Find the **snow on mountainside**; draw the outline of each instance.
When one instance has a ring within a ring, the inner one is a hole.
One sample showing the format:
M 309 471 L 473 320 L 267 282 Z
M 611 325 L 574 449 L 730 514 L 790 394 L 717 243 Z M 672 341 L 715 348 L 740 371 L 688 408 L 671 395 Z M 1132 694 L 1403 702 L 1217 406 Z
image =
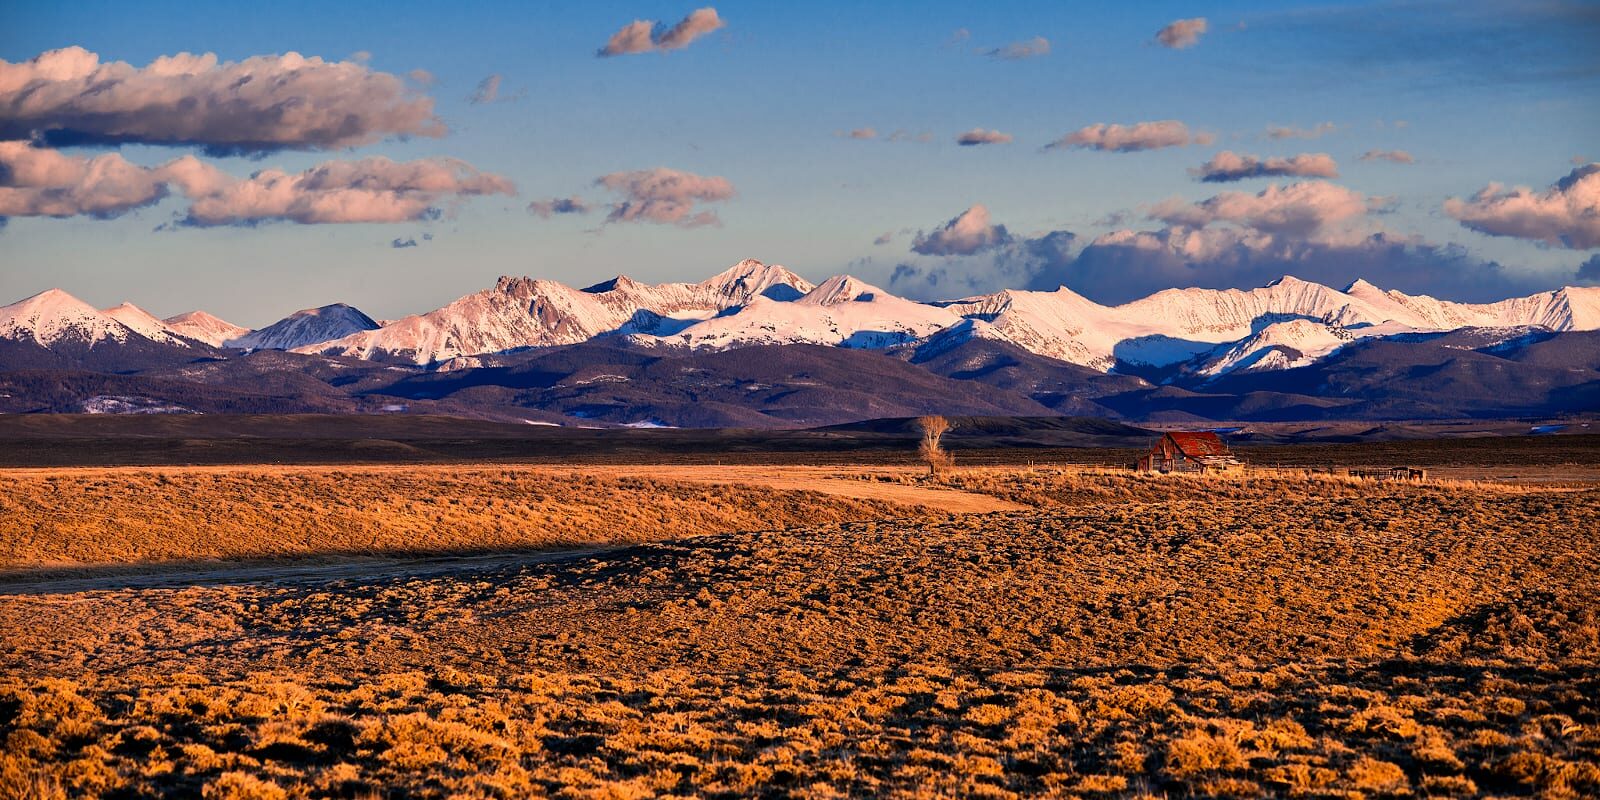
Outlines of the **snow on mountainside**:
M 1360 338 L 1409 330 L 1448 330 L 1466 326 L 1541 325 L 1557 331 L 1600 328 L 1600 289 L 1575 287 L 1483 305 L 1463 304 L 1383 291 L 1362 280 L 1346 292 L 1287 276 L 1264 287 L 1248 290 L 1170 289 L 1118 306 L 1101 306 L 1064 288 L 1054 292 L 1007 291 L 948 304 L 950 310 L 991 323 L 973 333 L 1005 340 L 1037 353 L 1104 370 L 1121 361 L 1158 366 L 1172 365 L 1212 351 L 1216 345 L 1242 341 L 1274 323 L 1302 319 L 1337 326 Z
M 169 330 L 181 336 L 216 347 L 224 346 L 228 342 L 250 333 L 250 329 L 227 322 L 204 311 L 193 311 L 167 318 L 162 321 Z
M 453 358 L 530 347 L 574 344 L 607 334 L 669 335 L 735 307 L 776 298 L 790 299 L 812 290 L 811 284 L 782 267 L 747 259 L 701 283 L 644 284 L 624 276 L 580 290 L 552 280 L 501 277 L 494 288 L 471 294 L 435 311 L 400 319 L 384 327 L 301 349 L 305 352 L 420 364 L 443 362 Z
M 291 350 L 344 337 L 356 332 L 377 329 L 378 323 L 354 307 L 341 303 L 301 310 L 271 325 L 227 341 L 227 346 L 256 350 Z
M 191 347 L 191 343 L 183 338 L 163 321 L 141 308 L 129 302 L 125 302 L 114 307 L 103 309 L 102 313 L 116 320 L 137 333 L 153 341 L 181 347 Z
M 946 303 L 908 301 L 850 276 L 837 276 L 816 287 L 784 268 L 748 259 L 701 283 L 645 284 L 623 276 L 580 290 L 549 280 L 502 278 L 495 288 L 464 297 L 445 307 L 301 351 L 421 364 L 462 363 L 453 359 L 522 348 L 572 344 L 607 335 L 627 335 L 639 343 L 706 349 L 800 343 L 869 348 L 890 347 L 940 334 L 944 347 L 975 337 L 1007 342 L 1041 355 L 1105 371 L 1123 363 L 1161 368 L 1214 357 L 1277 323 L 1304 320 L 1363 337 L 1415 330 L 1447 330 L 1469 325 L 1541 325 L 1557 331 L 1600 328 L 1600 289 L 1571 288 L 1484 305 L 1462 304 L 1383 291 L 1361 280 L 1344 292 L 1289 276 L 1252 290 L 1171 289 L 1119 306 L 1102 306 L 1064 287 L 1054 292 L 1008 291 Z M 1306 361 L 1283 355 L 1295 346 L 1256 338 L 1233 358 L 1248 358 L 1255 349 L 1279 347 L 1279 355 L 1252 362 L 1252 370 Z
M 1003 342 L 1043 356 L 1103 371 L 1209 376 L 1287 368 L 1316 362 L 1352 339 L 1475 328 L 1535 328 L 1554 331 L 1600 330 L 1600 288 L 1571 287 L 1488 304 L 1466 304 L 1384 290 L 1362 279 L 1341 290 L 1287 276 L 1257 289 L 1169 289 L 1119 306 L 1100 305 L 1064 287 L 1052 292 L 1010 290 L 938 304 L 911 301 L 845 274 L 814 285 L 783 267 L 746 259 L 699 283 L 646 284 L 623 275 L 580 290 L 553 280 L 510 277 L 435 310 L 380 325 L 350 306 L 335 305 L 299 312 L 265 329 L 248 332 L 198 311 L 161 321 L 128 304 L 101 313 L 58 290 L 41 294 L 0 310 L 0 335 L 48 344 L 60 338 L 91 343 L 108 339 L 183 343 L 183 339 L 247 349 L 280 349 L 409 364 L 465 367 L 477 357 L 528 348 L 575 344 L 611 335 L 654 346 L 715 350 L 770 344 L 810 344 L 858 348 L 887 348 L 908 343 L 943 351 L 975 338 Z
M 958 316 L 945 309 L 900 298 L 850 276 L 834 276 L 792 302 L 758 297 L 735 312 L 694 324 L 673 335 L 653 337 L 655 341 L 684 347 L 713 349 L 772 344 L 816 344 L 860 348 L 884 348 L 929 336 L 960 321 Z
M 50 289 L 8 306 L 0 307 L 0 337 L 30 342 L 47 347 L 66 342 L 91 346 L 104 342 L 127 342 L 136 333 L 124 324 L 60 289 Z
M 1592 330 L 1600 327 L 1600 287 L 1572 287 L 1486 304 L 1466 304 L 1440 300 L 1424 295 L 1412 296 L 1396 291 L 1385 291 L 1363 280 L 1358 280 L 1345 290 L 1347 294 L 1391 313 L 1394 319 L 1405 321 L 1419 328 L 1435 330 L 1449 330 L 1464 327 L 1508 327 L 1535 325 L 1559 331 L 1572 330 Z
M 1197 374 L 1214 377 L 1230 373 L 1292 368 L 1312 364 L 1353 340 L 1354 336 L 1344 328 L 1309 320 L 1298 319 L 1269 325 L 1258 332 L 1230 345 L 1220 346 L 1193 371 Z

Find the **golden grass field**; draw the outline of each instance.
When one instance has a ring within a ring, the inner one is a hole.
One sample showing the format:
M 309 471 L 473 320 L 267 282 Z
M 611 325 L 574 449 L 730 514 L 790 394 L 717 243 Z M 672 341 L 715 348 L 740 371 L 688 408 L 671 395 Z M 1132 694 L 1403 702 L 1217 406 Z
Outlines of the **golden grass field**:
M 1456 482 L 1408 485 L 1273 472 L 1223 478 L 1149 477 L 1087 469 L 957 469 L 936 485 L 906 469 L 589 469 L 481 468 L 70 470 L 5 474 L 4 552 L 13 571 L 0 582 L 0 797 L 944 797 L 1593 797 L 1600 793 L 1600 499 L 1595 489 Z M 471 551 L 616 546 L 532 557 L 291 581 L 185 576 L 183 560 Z M 120 585 L 113 570 L 92 587 L 53 590 L 24 567 L 174 561 L 171 586 Z

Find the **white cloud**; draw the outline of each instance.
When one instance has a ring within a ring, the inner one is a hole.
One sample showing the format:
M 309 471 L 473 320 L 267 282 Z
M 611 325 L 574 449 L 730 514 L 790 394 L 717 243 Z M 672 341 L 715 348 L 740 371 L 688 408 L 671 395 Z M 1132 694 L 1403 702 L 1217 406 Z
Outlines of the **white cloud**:
M 1327 153 L 1301 154 L 1290 157 L 1272 157 L 1262 158 L 1252 155 L 1243 155 L 1223 150 L 1198 168 L 1189 171 L 1204 182 L 1229 182 L 1259 177 L 1287 176 L 1332 178 L 1338 175 L 1336 162 Z
M 1553 246 L 1575 249 L 1600 248 L 1600 161 L 1578 167 L 1549 188 L 1539 192 L 1527 187 L 1506 188 L 1493 182 L 1468 200 L 1453 198 L 1444 201 L 1444 211 L 1465 226 L 1486 234 L 1534 240 Z
M 647 20 L 636 20 L 620 28 L 597 53 L 600 57 L 608 57 L 649 52 L 663 52 L 684 48 L 698 38 L 726 26 L 714 8 L 706 7 L 694 11 L 678 23 L 667 29 L 661 23 Z
M 976 204 L 931 232 L 919 233 L 914 240 L 910 250 L 919 254 L 944 256 L 969 255 L 1001 246 L 1011 242 L 1011 236 L 1003 225 L 991 225 L 988 208 L 981 204 Z
M 0 62 L 0 139 L 40 139 L 52 145 L 134 143 L 199 146 L 212 153 L 257 153 L 281 149 L 331 149 L 371 143 L 392 136 L 442 136 L 446 129 L 433 115 L 433 100 L 414 92 L 401 77 L 372 70 L 358 61 L 330 62 L 293 53 L 258 56 L 235 62 L 220 62 L 215 54 L 161 56 L 142 69 L 123 62 L 101 62 L 96 54 L 77 46 L 47 52 L 23 63 Z
M 991 144 L 1003 144 L 1012 142 L 1014 137 L 1012 135 L 995 130 L 988 130 L 980 128 L 975 128 L 960 134 L 956 137 L 957 144 L 961 146 L 973 146 Z
M 1193 46 L 1198 43 L 1200 36 L 1207 32 L 1208 28 L 1207 19 L 1203 17 L 1177 20 L 1162 28 L 1156 35 L 1156 41 L 1165 47 L 1175 49 L 1185 49 Z
M 1071 133 L 1047 145 L 1045 149 L 1080 148 L 1116 152 L 1130 152 L 1196 144 L 1209 144 L 1215 139 L 1211 134 L 1203 132 L 1191 133 L 1185 124 L 1176 120 L 1162 120 L 1125 125 L 1104 123 L 1087 126 Z
M 733 185 L 724 177 L 706 177 L 668 168 L 611 173 L 597 179 L 595 184 L 621 194 L 624 198 L 613 204 L 607 218 L 607 222 L 650 222 L 692 227 L 721 224 L 713 210 L 696 211 L 697 204 L 726 201 L 736 194 Z

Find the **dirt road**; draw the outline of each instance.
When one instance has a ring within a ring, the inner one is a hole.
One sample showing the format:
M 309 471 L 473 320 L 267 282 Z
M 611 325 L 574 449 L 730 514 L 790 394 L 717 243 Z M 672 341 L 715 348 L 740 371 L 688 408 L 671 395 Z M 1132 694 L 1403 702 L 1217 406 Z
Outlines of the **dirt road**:
M 951 488 L 863 479 L 862 475 L 880 475 L 898 478 L 924 474 L 923 468 L 885 467 L 855 468 L 796 466 L 767 466 L 648 465 L 583 467 L 581 472 L 612 477 L 647 477 L 662 480 L 764 486 L 786 491 L 812 491 L 839 496 L 929 507 L 952 513 L 980 513 L 1026 510 L 1025 506 L 995 497 Z M 547 468 L 559 474 L 560 468 Z

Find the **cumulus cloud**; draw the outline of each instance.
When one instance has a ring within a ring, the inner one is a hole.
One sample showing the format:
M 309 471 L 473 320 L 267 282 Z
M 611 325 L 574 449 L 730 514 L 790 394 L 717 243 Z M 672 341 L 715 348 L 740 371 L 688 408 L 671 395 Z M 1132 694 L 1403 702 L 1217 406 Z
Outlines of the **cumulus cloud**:
M 196 226 L 249 225 L 272 221 L 287 221 L 305 224 L 351 223 L 388 223 L 427 219 L 439 216 L 441 203 L 458 202 L 466 197 L 496 194 L 515 195 L 515 186 L 505 177 L 479 171 L 460 159 L 436 158 L 398 163 L 382 156 L 350 161 L 330 161 L 293 175 L 278 169 L 261 170 L 245 179 L 226 181 L 209 193 L 193 197 L 184 224 Z
M 1011 242 L 1012 238 L 1003 225 L 990 225 L 990 212 L 983 204 L 976 204 L 931 232 L 918 233 L 910 249 L 918 254 L 942 256 L 969 255 L 1002 246 Z
M 393 222 L 423 219 L 435 213 L 438 203 L 475 195 L 516 192 L 509 180 L 478 171 L 462 161 L 442 158 L 400 163 L 384 158 L 328 162 L 292 176 L 278 169 L 262 170 L 245 179 L 236 178 L 189 155 L 152 167 L 137 166 L 114 153 L 88 158 L 74 157 L 19 141 L 0 142 L 0 216 L 90 216 L 108 219 L 160 201 L 174 189 L 191 202 L 182 224 L 202 226 L 257 223 L 277 219 L 304 223 Z
M 873 244 L 877 246 L 880 246 L 888 244 L 893 241 L 895 235 L 895 231 L 889 231 L 881 234 L 874 239 Z
M 1321 122 L 1309 128 L 1302 128 L 1291 126 L 1267 126 L 1266 133 L 1268 138 L 1278 140 L 1291 138 L 1308 139 L 1316 139 L 1336 130 L 1337 126 L 1331 122 Z
M 1336 162 L 1327 154 L 1301 154 L 1286 158 L 1280 157 L 1270 157 L 1263 159 L 1253 155 L 1242 155 L 1227 151 L 1222 151 L 1214 156 L 1200 167 L 1189 171 L 1203 182 L 1229 182 L 1259 177 L 1287 176 L 1332 178 L 1338 175 Z
M 1207 19 L 1203 17 L 1177 20 L 1167 25 L 1158 31 L 1155 38 L 1158 43 L 1165 47 L 1175 49 L 1184 49 L 1194 46 L 1208 29 Z
M 992 223 L 988 209 L 980 203 L 929 232 L 918 233 L 909 249 L 915 254 L 933 257 L 919 262 L 898 264 L 890 276 L 890 286 L 900 294 L 927 299 L 941 299 L 1011 287 L 1042 288 L 1039 276 L 1071 261 L 1075 235 L 1067 231 L 1051 231 L 1031 236 L 1014 235 L 1003 225 Z
M 0 145 L 0 217 L 33 216 L 67 217 L 85 215 L 101 218 L 113 218 L 139 208 L 155 204 L 168 195 L 170 184 L 181 181 L 184 185 L 205 186 L 207 179 L 199 174 L 202 165 L 192 157 L 186 157 L 152 168 L 137 166 L 115 153 L 88 158 L 71 157 L 51 149 L 35 147 L 24 141 L 2 141 Z
M 1115 152 L 1131 152 L 1195 144 L 1208 145 L 1215 139 L 1211 134 L 1203 132 L 1191 133 L 1184 123 L 1174 120 L 1162 120 L 1125 125 L 1100 123 L 1079 129 L 1047 145 L 1044 149 L 1079 148 Z
M 1161 202 L 1147 209 L 1147 216 L 1171 225 L 1199 229 L 1218 223 L 1225 223 L 1267 234 L 1305 237 L 1328 230 L 1333 224 L 1361 218 L 1371 212 L 1386 207 L 1388 201 L 1384 198 L 1369 196 L 1336 184 L 1324 182 L 1303 182 L 1284 186 L 1270 186 L 1257 193 L 1224 192 L 1197 203 L 1175 199 Z
M 411 236 L 407 238 L 396 238 L 391 241 L 390 248 L 397 249 L 413 248 L 418 246 L 417 240 Z
M 694 11 L 682 20 L 669 28 L 656 21 L 636 20 L 620 28 L 596 54 L 601 57 L 608 57 L 649 52 L 664 52 L 684 48 L 698 38 L 722 28 L 725 24 L 714 8 L 706 7 Z
M 1274 186 L 1257 193 L 1225 192 L 1198 202 L 1171 200 L 1146 208 L 1146 216 L 1166 226 L 1156 230 L 1116 230 L 1098 237 L 1055 274 L 1062 283 L 1104 302 L 1122 302 L 1169 286 L 1198 286 L 1216 288 L 1257 286 L 1287 273 L 1338 287 L 1363 276 L 1391 288 L 1468 300 L 1495 299 L 1544 287 L 1540 278 L 1511 275 L 1495 263 L 1475 258 L 1458 246 L 1433 244 L 1414 236 L 1397 235 L 1377 227 L 1373 216 L 1389 206 L 1388 198 L 1369 196 L 1329 182 L 1305 182 L 1284 186 Z
M 1552 246 L 1574 249 L 1600 248 L 1600 162 L 1579 166 L 1548 189 L 1537 191 L 1527 187 L 1506 188 L 1493 182 L 1468 200 L 1450 198 L 1444 204 L 1444 211 L 1468 228 L 1490 235 L 1534 240 Z
M 1373 149 L 1367 151 L 1360 156 L 1361 161 L 1385 161 L 1400 164 L 1411 164 L 1415 162 L 1414 156 L 1405 150 L 1385 150 Z
M 1550 288 L 1541 278 L 1509 274 L 1497 263 L 1476 258 L 1458 246 L 1432 244 L 1417 238 L 1379 232 L 1346 241 L 1275 236 L 1240 228 L 1199 229 L 1170 227 L 1154 231 L 1115 231 L 1098 237 L 1056 275 L 1058 281 L 1102 302 L 1125 302 L 1168 287 L 1245 288 L 1262 285 L 1287 273 L 1337 288 L 1362 277 L 1390 288 L 1460 300 L 1485 301 Z
M 718 217 L 712 209 L 695 212 L 698 204 L 726 201 L 736 195 L 733 185 L 724 177 L 705 177 L 682 171 L 659 167 L 654 169 L 612 173 L 598 178 L 595 184 L 623 195 L 622 199 L 611 205 L 606 222 L 647 222 L 692 227 L 721 224 Z
M 46 52 L 26 62 L 0 62 L 0 139 L 37 139 L 49 145 L 133 143 L 198 146 L 213 154 L 261 153 L 283 149 L 330 149 L 366 144 L 393 136 L 442 136 L 446 130 L 433 114 L 433 100 L 414 92 L 401 77 L 372 70 L 357 61 L 331 62 L 294 53 L 258 56 L 235 62 L 220 62 L 215 54 L 161 56 L 140 69 L 122 61 L 101 63 L 97 54 L 77 46 Z
M 1030 39 L 1011 43 L 985 52 L 984 55 L 997 60 L 1022 60 L 1045 56 L 1051 52 L 1051 44 L 1047 38 L 1041 36 L 1037 36 Z
M 900 264 L 890 278 L 890 287 L 909 296 L 937 299 L 1010 287 L 1050 291 L 1062 284 L 1100 302 L 1124 302 L 1170 287 L 1249 288 L 1288 274 L 1338 287 L 1363 276 L 1389 288 L 1465 300 L 1490 300 L 1550 288 L 1549 276 L 1511 273 L 1456 246 L 1432 244 L 1418 237 L 1389 233 L 1376 224 L 1376 216 L 1390 201 L 1325 182 L 1311 181 L 1251 193 L 1227 192 L 1196 202 L 1169 200 L 1145 209 L 1145 216 L 1160 224 L 1153 230 L 1119 229 L 1103 234 L 1079 249 L 1072 232 L 1061 230 L 1025 236 L 1008 233 L 991 236 L 986 246 L 978 246 L 985 231 L 1004 231 L 1004 227 L 970 211 L 936 230 L 961 229 L 967 235 L 950 237 L 969 246 L 958 248 L 922 248 L 935 257 Z M 1600 276 L 1600 263 L 1582 268 Z
M 836 132 L 836 135 L 842 138 L 847 138 L 859 140 L 869 140 L 877 138 L 878 132 L 873 127 L 863 127 L 845 131 Z
M 494 102 L 498 97 L 502 76 L 497 73 L 486 77 L 478 84 L 468 101 L 475 106 Z
M 957 144 L 961 146 L 973 146 L 991 144 L 1001 144 L 1013 142 L 1013 135 L 994 130 L 988 130 L 980 128 L 975 128 L 960 134 L 956 137 Z
M 555 198 L 544 200 L 535 200 L 526 207 L 529 212 L 539 217 L 548 219 L 555 215 L 586 214 L 593 209 L 580 197 L 574 196 L 565 198 Z

